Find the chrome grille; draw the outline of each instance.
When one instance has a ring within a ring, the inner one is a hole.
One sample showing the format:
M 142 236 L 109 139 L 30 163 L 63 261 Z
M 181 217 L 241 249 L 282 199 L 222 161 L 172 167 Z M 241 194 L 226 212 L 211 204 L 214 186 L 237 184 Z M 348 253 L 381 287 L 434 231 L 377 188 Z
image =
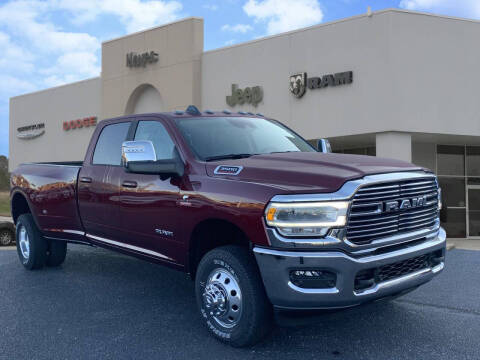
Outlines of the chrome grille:
M 354 196 L 347 225 L 347 239 L 356 244 L 366 244 L 376 239 L 433 226 L 438 218 L 438 184 L 435 177 L 428 177 L 369 185 L 359 188 Z M 426 196 L 426 206 L 413 207 L 403 210 L 385 212 L 385 202 L 392 202 L 421 197 Z

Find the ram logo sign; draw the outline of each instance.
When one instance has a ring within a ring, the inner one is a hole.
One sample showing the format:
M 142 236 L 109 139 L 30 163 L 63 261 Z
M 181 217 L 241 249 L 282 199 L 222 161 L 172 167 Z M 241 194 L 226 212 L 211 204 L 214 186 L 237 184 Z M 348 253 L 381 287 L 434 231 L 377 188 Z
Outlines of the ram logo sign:
M 327 74 L 320 76 L 308 77 L 306 72 L 295 74 L 290 76 L 289 83 L 289 90 L 295 97 L 299 98 L 303 96 L 307 88 L 311 90 L 315 89 L 319 89 L 329 87 L 334 87 L 342 85 L 351 84 L 353 81 L 353 71 L 347 71 L 331 74 Z
M 290 76 L 290 80 L 289 89 L 292 94 L 296 97 L 299 98 L 303 96 L 305 92 L 306 88 L 307 75 L 304 71 L 303 73 L 295 74 Z
M 396 200 L 392 201 L 388 201 L 384 202 L 384 212 L 388 213 L 391 212 L 399 211 L 403 210 L 407 210 L 411 208 L 422 207 L 427 205 L 427 197 L 425 194 L 424 196 L 416 197 L 409 199 Z

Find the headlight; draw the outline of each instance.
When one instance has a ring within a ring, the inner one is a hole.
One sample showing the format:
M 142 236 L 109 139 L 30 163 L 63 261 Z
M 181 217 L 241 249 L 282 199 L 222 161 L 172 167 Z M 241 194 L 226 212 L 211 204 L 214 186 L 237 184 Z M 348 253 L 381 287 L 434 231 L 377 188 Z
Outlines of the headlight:
M 330 202 L 280 203 L 273 202 L 268 205 L 265 212 L 266 225 L 274 227 L 284 236 L 325 236 L 330 228 L 335 227 L 341 227 L 346 225 L 346 221 L 349 202 L 334 201 Z

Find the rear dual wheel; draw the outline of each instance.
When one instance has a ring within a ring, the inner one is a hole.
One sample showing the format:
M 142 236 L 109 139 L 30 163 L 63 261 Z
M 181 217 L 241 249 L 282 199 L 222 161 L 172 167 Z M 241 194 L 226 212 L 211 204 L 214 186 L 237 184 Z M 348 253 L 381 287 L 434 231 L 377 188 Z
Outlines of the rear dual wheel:
M 55 267 L 61 265 L 65 260 L 67 248 L 66 242 L 62 241 L 49 240 L 45 239 L 38 229 L 31 214 L 21 214 L 17 220 L 16 243 L 18 256 L 22 264 L 26 269 L 31 270 L 40 269 L 45 265 Z

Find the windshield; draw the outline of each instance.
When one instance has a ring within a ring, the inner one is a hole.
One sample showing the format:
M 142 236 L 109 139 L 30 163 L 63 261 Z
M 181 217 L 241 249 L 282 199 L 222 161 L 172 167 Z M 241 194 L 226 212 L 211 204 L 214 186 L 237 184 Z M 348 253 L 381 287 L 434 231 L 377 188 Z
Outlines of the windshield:
M 258 154 L 264 154 L 282 152 L 315 152 L 316 150 L 302 138 L 277 122 L 259 118 L 229 117 L 207 117 L 205 118 L 186 118 L 176 119 L 176 123 L 184 138 L 198 158 L 205 161 L 227 158 L 237 158 L 246 157 Z

